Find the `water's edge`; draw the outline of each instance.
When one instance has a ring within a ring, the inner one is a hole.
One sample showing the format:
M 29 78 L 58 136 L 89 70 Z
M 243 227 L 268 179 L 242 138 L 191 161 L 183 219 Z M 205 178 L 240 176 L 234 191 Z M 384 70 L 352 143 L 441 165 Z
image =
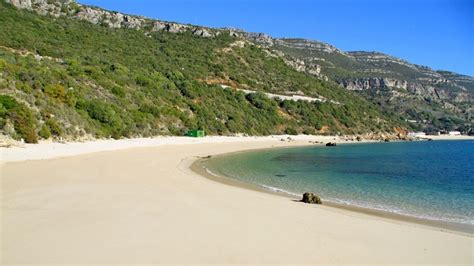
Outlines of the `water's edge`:
M 376 209 L 367 208 L 358 206 L 333 202 L 325 200 L 323 203 L 323 207 L 333 208 L 375 216 L 381 218 L 405 222 L 429 227 L 433 229 L 471 236 L 474 235 L 474 229 L 472 225 L 452 222 L 426 219 L 402 214 Z M 205 167 L 205 162 L 211 159 L 215 159 L 222 156 L 239 153 L 245 153 L 250 151 L 240 151 L 216 155 L 211 158 L 196 158 L 191 164 L 189 168 L 192 172 L 211 180 L 217 182 L 227 185 L 264 193 L 275 195 L 286 198 L 295 202 L 299 202 L 302 195 L 293 193 L 277 188 L 245 182 L 232 177 L 214 173 Z M 254 150 L 251 150 L 252 152 L 273 149 L 284 149 L 292 147 L 280 148 L 266 148 Z

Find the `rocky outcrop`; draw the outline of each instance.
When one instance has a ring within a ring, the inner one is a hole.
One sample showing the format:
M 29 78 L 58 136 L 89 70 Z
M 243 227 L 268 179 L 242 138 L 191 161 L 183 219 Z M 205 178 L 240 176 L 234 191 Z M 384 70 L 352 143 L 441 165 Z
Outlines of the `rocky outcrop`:
M 126 15 L 116 12 L 112 12 L 93 7 L 91 7 L 79 4 L 72 0 L 59 0 L 55 1 L 41 0 L 6 0 L 6 2 L 10 3 L 18 8 L 32 10 L 42 15 L 49 15 L 57 17 L 62 16 L 67 16 L 88 21 L 94 24 L 99 24 L 114 28 L 122 28 L 122 27 L 134 29 L 138 29 L 142 28 L 146 20 L 146 18 Z
M 214 35 L 207 30 L 203 28 L 200 28 L 195 30 L 194 29 L 193 34 L 201 37 L 213 37 Z
M 32 4 L 31 0 L 6 0 L 6 2 L 11 4 L 19 8 L 23 9 L 27 9 L 31 10 L 32 8 Z
M 416 66 L 398 58 L 387 55 L 382 53 L 374 52 L 357 51 L 353 51 L 351 52 L 347 52 L 347 55 L 351 56 L 353 58 L 357 61 L 367 63 L 377 63 L 378 65 L 389 64 L 389 63 L 394 64 L 402 65 L 409 68 L 416 69 L 418 68 Z
M 310 51 L 330 53 L 345 53 L 333 46 L 326 43 L 321 42 L 302 39 L 284 38 L 280 39 L 277 39 L 275 42 L 277 45 L 290 48 Z
M 303 194 L 302 202 L 312 204 L 322 204 L 320 197 L 315 194 L 311 192 L 307 192 Z
M 306 64 L 305 61 L 298 59 L 290 57 L 284 57 L 284 62 L 289 66 L 293 68 L 297 71 L 300 72 L 304 72 L 314 76 L 321 77 L 321 66 L 317 64 L 312 63 Z
M 77 11 L 73 16 L 79 19 L 88 21 L 94 24 L 99 24 L 107 26 L 113 28 L 120 28 L 141 29 L 146 21 L 144 18 L 129 16 L 119 13 L 106 11 L 85 6 L 80 6 Z
M 350 79 L 344 80 L 340 83 L 347 89 L 352 90 L 362 90 L 379 89 L 389 87 L 404 89 L 408 89 L 408 82 L 403 80 L 399 80 L 387 78 L 358 78 L 356 79 Z
M 21 9 L 26 9 L 34 11 L 41 15 L 50 15 L 56 17 L 68 15 L 71 15 L 77 11 L 77 9 L 80 5 L 73 0 L 59 0 L 55 1 L 41 0 L 5 0 L 6 2 L 11 4 Z
M 214 37 L 217 35 L 216 31 L 203 27 L 193 26 L 182 24 L 149 19 L 144 17 L 127 15 L 117 12 L 106 11 L 99 8 L 92 7 L 79 4 L 72 0 L 58 0 L 54 1 L 40 0 L 4 0 L 20 9 L 26 9 L 34 11 L 42 15 L 49 15 L 57 17 L 62 16 L 66 16 L 87 21 L 94 24 L 98 24 L 112 28 L 124 28 L 145 30 L 150 32 L 167 31 L 173 33 L 181 33 L 189 30 L 195 35 L 201 37 Z
M 394 89 L 400 89 L 404 90 L 408 93 L 422 97 L 431 99 L 435 101 L 442 100 L 449 100 L 455 102 L 463 102 L 472 101 L 472 96 L 467 92 L 458 92 L 454 95 L 450 95 L 449 91 L 439 86 L 435 87 L 438 83 L 425 83 L 411 82 L 404 80 L 389 78 L 358 78 L 354 79 L 343 79 L 339 84 L 349 90 L 354 90 L 358 91 L 367 90 Z M 394 96 L 400 94 L 397 92 L 393 91 Z
M 398 112 L 402 115 L 417 116 L 415 110 L 423 110 L 438 119 L 447 116 L 452 116 L 472 124 L 472 112 L 468 111 L 467 107 L 472 106 L 474 99 L 474 78 L 446 71 L 436 71 L 428 67 L 409 63 L 404 60 L 378 52 L 366 52 L 362 51 L 350 52 L 343 52 L 332 46 L 321 42 L 298 39 L 274 39 L 273 44 L 270 48 L 281 52 L 286 56 L 292 56 L 289 60 L 285 59 L 286 63 L 298 71 L 314 75 L 321 79 L 332 80 L 348 90 L 360 91 L 361 95 L 389 110 Z M 314 72 L 307 71 L 311 63 L 318 66 Z M 438 108 L 444 109 L 441 113 Z M 419 126 L 430 126 L 427 124 Z
M 210 37 L 212 36 L 207 30 L 200 28 L 194 27 L 194 28 L 188 25 L 181 24 L 168 22 L 158 21 L 154 21 L 153 23 L 152 32 L 165 31 L 173 33 L 181 33 L 191 29 L 195 35 L 206 37 Z
M 245 37 L 254 41 L 262 45 L 269 47 L 274 45 L 274 39 L 270 36 L 264 33 L 252 33 L 242 32 L 243 35 L 245 35 Z

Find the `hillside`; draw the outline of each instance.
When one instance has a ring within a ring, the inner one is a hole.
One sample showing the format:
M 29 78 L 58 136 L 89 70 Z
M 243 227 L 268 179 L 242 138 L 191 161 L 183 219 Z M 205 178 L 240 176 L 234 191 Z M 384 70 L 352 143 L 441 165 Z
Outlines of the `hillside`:
M 289 133 L 352 134 L 394 132 L 395 128 L 405 126 L 401 117 L 383 113 L 374 105 L 334 84 L 297 71 L 290 67 L 279 57 L 228 30 L 204 30 L 188 26 L 175 32 L 172 26 L 159 27 L 163 22 L 126 16 L 78 5 L 72 1 L 59 1 L 51 4 L 47 1 L 12 1 L 19 9 L 8 3 L 0 3 L 0 111 L 2 134 L 35 143 L 38 138 L 126 137 L 162 135 L 181 135 L 189 129 L 202 128 L 210 134 L 226 135 L 239 133 L 257 135 Z M 120 27 L 91 19 L 76 19 L 84 12 L 97 12 L 122 18 Z M 267 92 L 284 96 L 296 94 L 319 99 L 312 101 L 271 98 L 259 92 Z
M 380 106 L 384 111 L 399 113 L 411 122 L 413 128 L 428 131 L 451 130 L 456 129 L 467 132 L 472 129 L 474 113 L 474 78 L 446 71 L 435 71 L 425 66 L 415 65 L 395 57 L 376 52 L 344 52 L 330 45 L 320 42 L 301 39 L 276 39 L 263 35 L 248 35 L 254 41 L 269 49 L 278 51 L 294 59 L 289 59 L 299 70 L 323 79 L 333 81 L 346 89 L 356 91 L 359 95 Z

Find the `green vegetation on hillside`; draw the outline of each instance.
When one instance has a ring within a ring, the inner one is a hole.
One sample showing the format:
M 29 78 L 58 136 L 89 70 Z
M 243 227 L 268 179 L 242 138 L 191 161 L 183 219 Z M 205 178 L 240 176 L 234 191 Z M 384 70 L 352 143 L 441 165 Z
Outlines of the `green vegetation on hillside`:
M 334 85 L 296 71 L 286 65 L 282 59 L 270 56 L 257 46 L 250 44 L 240 47 L 231 46 L 237 39 L 224 33 L 214 38 L 196 37 L 189 32 L 177 34 L 165 32 L 146 34 L 142 31 L 127 29 L 113 29 L 73 19 L 40 16 L 28 11 L 18 10 L 2 1 L 0 5 L 0 87 L 2 95 L 0 99 L 0 124 L 3 133 L 28 142 L 36 142 L 37 138 L 64 137 L 78 137 L 88 134 L 98 137 L 124 137 L 161 135 L 182 135 L 189 129 L 204 129 L 209 134 L 224 134 L 242 133 L 254 135 L 310 133 L 334 134 L 339 133 L 387 132 L 402 124 L 401 119 L 394 115 L 382 114 L 377 107 L 357 96 Z M 321 96 L 341 104 L 283 101 L 270 99 L 260 93 L 246 95 L 240 91 L 222 88 L 219 83 L 230 83 L 241 88 L 278 93 L 300 90 L 309 96 Z M 9 130 L 11 123 L 15 130 Z

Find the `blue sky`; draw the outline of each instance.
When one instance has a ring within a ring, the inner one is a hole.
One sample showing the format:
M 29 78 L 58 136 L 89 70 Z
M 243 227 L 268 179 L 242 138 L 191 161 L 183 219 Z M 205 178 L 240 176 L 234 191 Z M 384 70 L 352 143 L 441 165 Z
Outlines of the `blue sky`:
M 275 37 L 299 37 L 327 42 L 345 51 L 361 50 L 383 52 L 406 60 L 410 62 L 429 66 L 435 69 L 448 70 L 474 76 L 474 0 L 340 0 L 178 0 L 79 0 L 80 3 L 99 6 L 106 9 L 171 21 L 216 27 L 233 27 L 255 32 L 264 32 Z

